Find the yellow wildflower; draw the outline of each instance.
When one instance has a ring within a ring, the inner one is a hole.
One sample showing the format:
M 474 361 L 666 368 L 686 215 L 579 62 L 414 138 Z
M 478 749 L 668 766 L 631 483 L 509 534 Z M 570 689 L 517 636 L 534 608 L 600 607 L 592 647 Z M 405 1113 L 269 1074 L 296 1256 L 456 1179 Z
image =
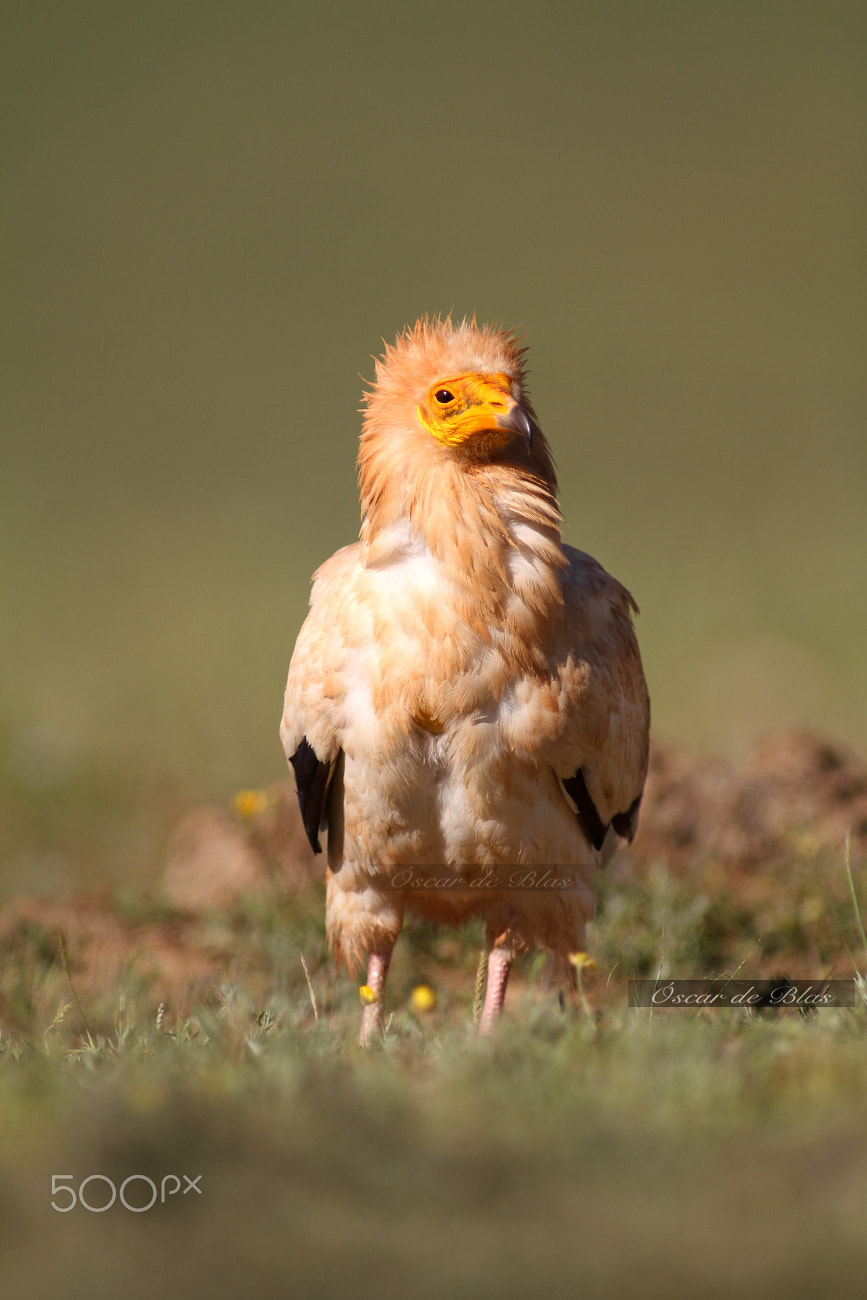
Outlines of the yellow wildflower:
M 241 790 L 234 796 L 234 807 L 239 814 L 246 819 L 251 819 L 263 812 L 268 803 L 268 796 L 265 791 L 257 790 Z
M 421 984 L 414 987 L 410 997 L 410 1003 L 413 1011 L 417 1013 L 423 1013 L 431 1011 L 436 1007 L 437 1001 L 437 997 L 435 992 L 429 985 Z
M 568 960 L 579 971 L 587 971 L 589 974 L 597 969 L 597 964 L 595 960 L 585 952 L 577 952 L 569 954 Z

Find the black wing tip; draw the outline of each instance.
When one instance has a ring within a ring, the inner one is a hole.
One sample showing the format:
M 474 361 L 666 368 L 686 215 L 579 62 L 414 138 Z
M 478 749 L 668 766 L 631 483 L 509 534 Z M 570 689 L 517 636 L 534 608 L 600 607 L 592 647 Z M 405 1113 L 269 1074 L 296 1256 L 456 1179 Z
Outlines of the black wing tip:
M 575 804 L 578 819 L 585 834 L 594 849 L 598 851 L 602 848 L 609 826 L 603 823 L 588 790 L 583 770 L 579 768 L 572 777 L 562 779 L 563 786 Z
M 607 824 L 603 822 L 589 792 L 583 768 L 579 768 L 571 778 L 563 778 L 562 783 L 575 805 L 579 822 L 593 848 L 600 851 L 609 830 L 612 826 L 619 837 L 631 842 L 637 830 L 638 813 L 642 798 L 643 791 L 639 793 L 627 810 L 615 814 Z
M 314 854 L 322 853 L 322 848 L 318 835 L 322 819 L 330 768 L 329 764 L 320 761 L 305 735 L 289 761 L 295 773 L 296 789 L 304 829 Z
M 617 814 L 612 818 L 612 825 L 619 836 L 629 842 L 633 840 L 637 830 L 638 820 L 638 815 L 642 799 L 643 790 L 633 801 L 628 810 Z

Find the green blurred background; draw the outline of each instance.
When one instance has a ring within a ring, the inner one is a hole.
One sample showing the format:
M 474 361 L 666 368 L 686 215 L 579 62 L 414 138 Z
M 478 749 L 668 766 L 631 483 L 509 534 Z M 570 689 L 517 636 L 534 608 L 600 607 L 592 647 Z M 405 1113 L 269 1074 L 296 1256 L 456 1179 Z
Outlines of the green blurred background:
M 7 886 L 52 886 L 92 863 L 151 863 L 163 827 L 183 802 L 277 779 L 286 770 L 276 735 L 286 670 L 316 564 L 358 533 L 354 459 L 362 381 L 385 339 L 424 312 L 472 312 L 519 328 L 530 346 L 533 396 L 559 465 L 567 538 L 595 555 L 634 591 L 658 737 L 734 756 L 772 726 L 805 722 L 867 747 L 867 513 L 865 219 L 867 208 L 867 6 L 847 3 L 441 3 L 35 3 L 2 5 L 3 236 L 0 707 Z

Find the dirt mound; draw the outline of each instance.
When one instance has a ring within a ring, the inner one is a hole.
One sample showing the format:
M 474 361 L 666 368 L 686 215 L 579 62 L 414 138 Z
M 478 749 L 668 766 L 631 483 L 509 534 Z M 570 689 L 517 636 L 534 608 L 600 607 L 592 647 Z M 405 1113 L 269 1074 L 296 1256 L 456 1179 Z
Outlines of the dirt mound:
M 800 730 L 780 733 L 754 747 L 743 767 L 653 746 L 639 830 L 631 852 L 637 862 L 661 861 L 677 873 L 711 860 L 732 870 L 756 871 L 777 866 L 793 854 L 817 856 L 833 853 L 840 857 L 846 837 L 850 837 L 853 857 L 867 853 L 867 768 L 843 746 Z
M 302 826 L 294 785 L 287 781 L 263 790 L 240 791 L 230 807 L 207 806 L 191 809 L 173 833 L 167 852 L 167 863 L 157 889 L 159 899 L 183 911 L 201 912 L 229 907 L 242 896 L 271 885 L 294 891 L 325 874 L 321 858 L 318 865 Z

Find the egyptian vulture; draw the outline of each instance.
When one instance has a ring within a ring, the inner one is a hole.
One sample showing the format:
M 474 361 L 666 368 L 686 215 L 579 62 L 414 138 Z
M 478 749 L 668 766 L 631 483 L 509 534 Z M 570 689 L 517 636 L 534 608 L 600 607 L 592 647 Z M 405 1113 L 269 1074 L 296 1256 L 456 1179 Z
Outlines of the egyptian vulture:
M 631 615 L 638 610 L 629 592 L 589 556 L 562 542 L 554 465 L 526 389 L 524 352 L 512 332 L 467 320 L 424 318 L 386 347 L 366 399 L 358 462 L 362 522 L 359 541 L 339 550 L 318 569 L 289 670 L 280 736 L 295 777 L 304 827 L 315 853 L 327 827 L 327 930 L 332 951 L 352 969 L 366 953 L 368 1002 L 362 1013 L 361 1040 L 368 1041 L 380 1025 L 389 959 L 407 913 L 454 926 L 479 913 L 485 920 L 489 969 L 480 1030 L 490 1031 L 502 1009 L 509 972 L 518 953 L 538 946 L 562 958 L 583 948 L 585 922 L 593 915 L 594 871 L 608 860 L 618 839 L 634 836 L 647 766 L 650 706 Z

